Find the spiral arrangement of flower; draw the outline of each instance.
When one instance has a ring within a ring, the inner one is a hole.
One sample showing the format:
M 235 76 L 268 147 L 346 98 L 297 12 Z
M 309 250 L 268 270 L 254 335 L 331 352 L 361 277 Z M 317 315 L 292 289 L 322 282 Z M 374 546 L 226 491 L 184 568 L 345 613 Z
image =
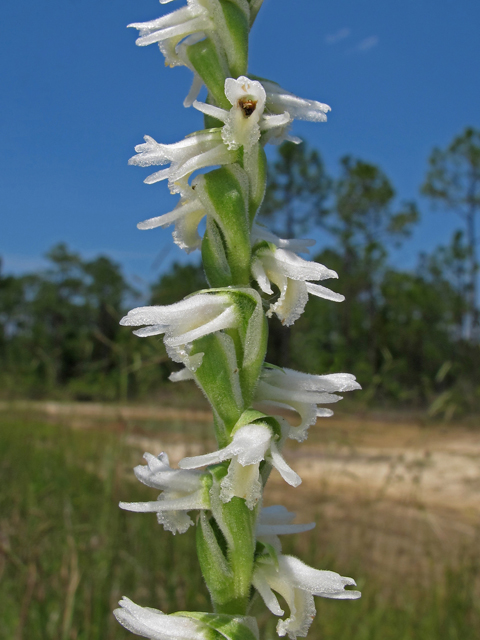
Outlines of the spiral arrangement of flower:
M 278 636 L 305 637 L 315 614 L 314 596 L 355 600 L 361 593 L 348 589 L 355 581 L 328 570 L 313 569 L 295 557 L 283 554 L 279 536 L 308 531 L 314 524 L 292 524 L 295 515 L 280 505 L 262 508 L 263 490 L 273 467 L 289 485 L 297 487 L 302 480 L 281 455 L 288 438 L 303 442 L 316 419 L 333 413 L 322 406 L 342 399 L 337 393 L 360 388 L 352 374 L 315 375 L 274 367 L 265 362 L 268 331 L 267 318 L 275 313 L 284 325 L 290 326 L 301 316 L 310 294 L 341 303 L 343 297 L 316 282 L 338 276 L 325 266 L 301 258 L 297 253 L 307 253 L 312 240 L 282 239 L 255 221 L 265 193 L 267 165 L 264 147 L 268 142 L 300 141 L 289 133 L 294 118 L 323 123 L 330 108 L 320 102 L 299 98 L 274 82 L 248 74 L 248 34 L 264 0 L 187 0 L 187 5 L 154 21 L 129 25 L 139 30 L 138 46 L 157 43 L 169 66 L 185 65 L 194 73 L 193 85 L 183 105 L 203 112 L 205 128 L 172 145 L 162 144 L 147 135 L 129 163 L 139 166 L 166 166 L 144 180 L 148 185 L 167 179 L 170 192 L 181 196 L 173 211 L 138 224 L 140 230 L 174 225 L 173 241 L 187 252 L 200 249 L 209 287 L 171 305 L 135 308 L 120 323 L 134 328 L 139 337 L 163 335 L 169 356 L 184 367 L 170 377 L 174 383 L 193 378 L 212 406 L 218 450 L 180 461 L 178 470 L 170 467 L 168 455 L 144 453 L 147 464 L 134 468 L 139 481 L 162 492 L 155 501 L 119 504 L 125 510 L 157 513 L 158 522 L 175 535 L 196 525 L 198 560 L 211 597 L 214 612 L 182 612 L 169 614 L 122 599 L 115 615 L 124 628 L 151 640 L 253 640 L 258 638 L 257 622 L 248 612 L 256 592 L 276 617 Z M 283 416 L 286 408 L 295 411 L 301 420 L 293 424 Z M 203 85 L 208 90 L 205 104 L 196 100 Z M 275 594 L 281 595 L 290 610 L 284 612 Z M 202 238 L 197 226 L 206 217 L 206 230 Z M 192 178 L 194 171 L 216 167 Z

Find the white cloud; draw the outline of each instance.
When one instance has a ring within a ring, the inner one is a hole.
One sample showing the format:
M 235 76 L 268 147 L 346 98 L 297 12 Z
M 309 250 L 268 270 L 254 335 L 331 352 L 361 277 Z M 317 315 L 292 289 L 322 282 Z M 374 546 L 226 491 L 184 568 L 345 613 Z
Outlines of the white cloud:
M 349 37 L 351 33 L 351 29 L 346 27 L 345 27 L 332 34 L 327 35 L 325 38 L 325 43 L 329 45 L 335 44 Z
M 361 52 L 365 52 L 373 48 L 378 45 L 379 40 L 379 36 L 369 36 L 361 41 L 354 49 L 354 51 Z

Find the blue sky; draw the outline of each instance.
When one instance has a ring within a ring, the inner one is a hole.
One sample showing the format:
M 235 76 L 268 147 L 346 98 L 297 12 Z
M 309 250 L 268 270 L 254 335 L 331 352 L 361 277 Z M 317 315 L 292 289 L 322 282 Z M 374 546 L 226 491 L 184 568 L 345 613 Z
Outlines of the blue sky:
M 41 4 L 30 0 L 3 0 L 0 46 L 3 61 L 0 128 L 2 143 L 0 188 L 2 203 L 0 222 L 0 249 L 5 271 L 17 273 L 41 268 L 43 255 L 55 242 L 64 241 L 88 258 L 103 253 L 124 264 L 128 273 L 149 281 L 174 260 L 184 260 L 182 252 L 172 244 L 169 230 L 137 231 L 136 222 L 171 210 L 176 202 L 164 183 L 148 186 L 142 182 L 148 171 L 126 165 L 134 147 L 147 133 L 160 142 L 172 143 L 202 126 L 199 112 L 181 107 L 192 77 L 186 68 L 167 69 L 156 46 L 141 48 L 134 46 L 136 31 L 124 28 L 130 22 L 151 19 L 183 5 L 183 0 L 162 7 L 154 0 L 83 0 L 50 0 Z M 265 0 L 251 36 L 250 71 L 276 81 L 298 95 L 328 103 L 333 108 L 327 124 L 295 123 L 293 132 L 320 150 L 331 173 L 336 173 L 339 157 L 348 153 L 383 167 L 402 199 L 417 198 L 432 146 L 444 146 L 467 125 L 480 127 L 479 39 L 480 2 L 470 0 Z M 413 267 L 417 252 L 448 241 L 453 229 L 461 224 L 453 215 L 430 211 L 426 202 L 420 201 L 422 221 L 414 236 L 394 258 L 397 263 Z

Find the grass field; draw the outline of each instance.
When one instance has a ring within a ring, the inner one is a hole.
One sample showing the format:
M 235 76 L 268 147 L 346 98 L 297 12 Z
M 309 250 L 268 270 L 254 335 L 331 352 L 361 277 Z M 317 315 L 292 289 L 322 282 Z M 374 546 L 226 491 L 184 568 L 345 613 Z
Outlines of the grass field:
M 117 506 L 119 500 L 152 500 L 156 492 L 137 483 L 131 470 L 146 449 L 157 454 L 163 447 L 175 462 L 183 455 L 208 450 L 208 414 L 167 414 L 170 423 L 155 418 L 155 413 L 83 415 L 73 407 L 71 413 L 4 412 L 0 413 L 0 639 L 5 640 L 109 640 L 133 637 L 116 623 L 111 613 L 122 594 L 138 603 L 171 612 L 184 609 L 209 610 L 209 600 L 197 566 L 193 530 L 175 538 L 157 525 L 154 515 L 122 512 Z M 309 639 L 352 638 L 359 640 L 480 640 L 480 466 L 479 433 L 384 423 L 366 418 L 323 423 L 301 447 L 290 447 L 289 461 L 304 478 L 304 485 L 288 492 L 274 475 L 266 497 L 268 505 L 280 501 L 298 513 L 297 521 L 317 520 L 317 528 L 303 536 L 284 537 L 284 550 L 319 568 L 328 568 L 356 578 L 364 597 L 355 603 L 316 599 L 318 612 Z M 256 603 L 263 639 L 275 638 L 275 619 Z

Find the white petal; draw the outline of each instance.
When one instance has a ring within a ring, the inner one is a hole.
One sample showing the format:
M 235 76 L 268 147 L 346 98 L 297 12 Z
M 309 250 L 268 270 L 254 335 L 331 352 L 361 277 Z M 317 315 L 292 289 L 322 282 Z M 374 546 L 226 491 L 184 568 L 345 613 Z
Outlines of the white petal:
M 261 256 L 266 264 L 266 268 L 270 270 L 278 270 L 289 278 L 296 280 L 322 280 L 332 278 L 338 278 L 337 273 L 318 263 L 304 260 L 291 251 L 282 249 L 278 249 L 273 252 L 266 250 L 261 252 Z
M 221 482 L 221 488 L 220 497 L 223 502 L 228 503 L 234 496 L 245 499 L 247 508 L 253 509 L 261 498 L 263 489 L 259 474 L 259 463 L 244 466 L 238 463 L 237 459 L 233 458 L 230 463 L 227 475 Z
M 259 524 L 266 525 L 288 524 L 292 522 L 296 515 L 294 512 L 289 512 L 287 508 L 281 505 L 273 505 L 268 507 L 263 507 L 261 511 L 257 523 L 257 527 Z
M 308 293 L 325 299 L 337 302 L 341 302 L 345 300 L 345 297 L 341 294 L 332 291 L 327 288 L 320 285 L 315 284 L 307 283 L 307 289 Z
M 257 282 L 260 288 L 263 292 L 273 296 L 273 290 L 271 289 L 269 280 L 265 272 L 262 261 L 258 258 L 254 257 L 251 264 L 251 271 L 253 276 Z
M 308 247 L 312 246 L 317 242 L 312 239 L 281 239 L 263 226 L 257 223 L 254 223 L 251 235 L 252 241 L 252 245 L 259 241 L 264 240 L 276 245 L 279 248 L 286 249 L 295 253 L 309 253 Z
M 237 456 L 239 463 L 244 466 L 260 463 L 265 457 L 265 454 L 271 443 L 272 433 L 269 427 L 263 425 L 253 424 L 251 425 L 246 425 L 241 428 L 234 434 L 232 442 L 228 447 L 232 454 Z
M 117 620 L 128 630 L 135 634 L 149 638 L 152 640 L 207 640 L 207 637 L 202 629 L 202 625 L 195 620 L 180 616 L 168 616 L 157 610 L 138 606 L 129 599 L 124 597 L 119 603 L 121 608 L 115 610 L 114 614 Z
M 291 120 L 289 112 L 284 113 L 279 115 L 264 115 L 261 121 L 260 126 L 261 130 L 265 131 L 279 127 L 283 127 L 286 125 L 288 125 Z
M 262 375 L 262 379 L 270 385 L 284 389 L 291 390 L 322 392 L 343 392 L 361 388 L 355 379 L 355 375 L 343 373 L 320 375 L 310 374 L 287 368 L 280 369 L 272 369 L 264 368 Z
M 272 441 L 270 450 L 271 452 L 272 464 L 277 470 L 285 481 L 292 486 L 296 487 L 300 485 L 302 481 L 299 475 L 294 472 L 285 461 L 279 452 L 275 444 Z
M 259 593 L 270 611 L 275 615 L 280 616 L 284 615 L 284 611 L 280 607 L 278 600 L 271 589 L 267 581 L 260 570 L 254 572 L 252 580 L 252 584 Z
M 267 105 L 270 110 L 277 112 L 282 112 L 286 110 L 290 113 L 293 118 L 303 120 L 318 122 L 323 122 L 327 120 L 326 115 L 331 109 L 328 105 L 313 100 L 303 99 L 298 97 L 282 88 L 276 83 L 269 81 L 261 81 L 267 93 Z
M 167 512 L 157 512 L 157 520 L 159 524 L 163 526 L 165 531 L 169 531 L 174 535 L 178 533 L 182 534 L 186 532 L 190 526 L 194 526 L 195 523 L 187 513 L 182 511 L 171 511 Z
M 191 380 L 195 380 L 194 374 L 188 368 L 184 367 L 184 368 L 170 374 L 169 379 L 170 381 L 175 382 Z
M 195 100 L 193 103 L 193 107 L 199 111 L 203 113 L 219 120 L 225 122 L 228 115 L 228 111 L 210 104 L 199 102 Z
M 161 453 L 158 459 L 146 452 L 143 457 L 147 460 L 148 465 L 139 465 L 134 468 L 134 472 L 137 479 L 148 486 L 162 490 L 170 489 L 179 492 L 188 493 L 192 493 L 201 488 L 201 473 L 193 471 L 188 471 L 173 469 L 167 464 L 165 464 Z
M 147 337 L 164 334 L 168 329 L 168 325 L 162 325 L 157 324 L 146 327 L 133 331 L 134 335 L 141 337 Z
M 229 328 L 234 328 L 238 323 L 237 314 L 232 306 L 226 309 L 219 315 L 208 322 L 202 324 L 183 333 L 177 333 L 178 329 L 165 337 L 164 341 L 167 346 L 173 347 L 191 342 L 204 336 L 214 332 Z
M 232 106 L 236 106 L 239 100 L 243 98 L 251 98 L 257 102 L 257 109 L 263 112 L 266 96 L 265 90 L 260 82 L 251 80 L 245 76 L 241 76 L 237 79 L 227 78 L 225 82 L 225 94 Z
M 172 305 L 162 306 L 153 306 L 139 307 L 131 310 L 120 322 L 121 326 L 165 325 L 185 321 L 186 317 L 193 319 L 197 322 L 208 321 L 220 314 L 232 304 L 228 296 L 220 294 L 196 294 Z
M 202 204 L 196 199 L 184 202 L 181 202 L 169 213 L 146 220 L 137 224 L 137 228 L 141 230 L 146 230 L 155 228 L 168 226 L 181 218 L 203 210 Z
M 206 214 L 205 209 L 200 208 L 179 219 L 175 224 L 175 228 L 173 234 L 172 234 L 175 244 L 188 253 L 200 248 L 201 246 L 202 239 L 198 232 L 198 226 Z
M 198 96 L 200 92 L 203 85 L 203 81 L 201 77 L 195 72 L 193 74 L 193 79 L 191 87 L 184 101 L 183 106 L 187 108 L 191 106 Z
M 306 524 L 264 525 L 257 525 L 256 530 L 256 534 L 258 538 L 262 537 L 295 534 L 306 532 L 311 530 L 316 527 L 315 523 L 304 523 Z
M 195 469 L 212 464 L 216 464 L 225 460 L 230 459 L 231 455 L 228 447 L 226 447 L 217 451 L 202 455 L 193 457 L 186 457 L 179 461 L 179 467 L 182 469 Z
M 308 301 L 308 283 L 287 278 L 279 275 L 275 275 L 276 285 L 281 284 L 281 293 L 280 297 L 276 303 L 272 305 L 266 314 L 270 317 L 274 312 L 285 326 L 290 326 L 301 316 Z M 273 282 L 273 274 L 269 272 L 269 277 Z
M 351 578 L 343 577 L 336 573 L 331 571 L 318 570 L 310 567 L 297 558 L 290 556 L 281 556 L 279 562 L 281 571 L 285 574 L 294 586 L 318 596 L 337 599 L 356 599 L 360 597 L 360 592 L 345 590 L 345 586 L 355 586 L 355 581 Z
M 175 511 L 187 511 L 199 509 L 206 509 L 210 507 L 205 497 L 205 492 L 203 488 L 191 494 L 179 498 L 163 499 L 166 494 L 164 492 L 156 501 L 146 502 L 134 502 L 130 503 L 124 502 L 119 503 L 120 508 L 128 511 L 145 513 L 150 512 Z

